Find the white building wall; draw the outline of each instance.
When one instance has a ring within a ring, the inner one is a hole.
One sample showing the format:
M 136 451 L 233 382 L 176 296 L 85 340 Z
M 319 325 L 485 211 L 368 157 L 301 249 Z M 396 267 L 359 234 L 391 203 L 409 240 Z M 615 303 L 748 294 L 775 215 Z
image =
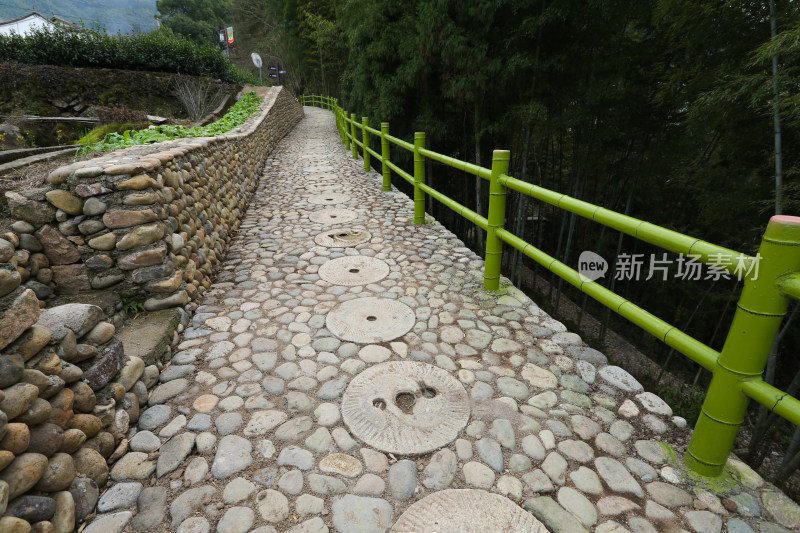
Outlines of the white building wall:
M 35 29 L 47 26 L 53 26 L 53 24 L 42 17 L 33 14 L 22 19 L 5 23 L 0 23 L 0 34 L 4 35 L 8 35 L 12 33 L 23 36 L 26 35 Z

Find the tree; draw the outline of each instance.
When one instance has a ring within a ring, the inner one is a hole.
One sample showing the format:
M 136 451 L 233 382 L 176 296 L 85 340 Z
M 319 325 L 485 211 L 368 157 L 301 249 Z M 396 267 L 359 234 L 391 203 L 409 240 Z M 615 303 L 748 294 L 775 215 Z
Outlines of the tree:
M 226 26 L 230 18 L 230 0 L 157 0 L 156 5 L 161 23 L 175 33 L 201 44 L 215 44 L 219 42 L 218 31 Z

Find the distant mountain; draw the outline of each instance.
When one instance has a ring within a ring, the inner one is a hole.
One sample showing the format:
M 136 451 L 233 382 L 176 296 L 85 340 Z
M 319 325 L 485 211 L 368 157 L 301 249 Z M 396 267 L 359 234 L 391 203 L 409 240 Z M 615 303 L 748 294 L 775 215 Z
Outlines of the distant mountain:
M 91 0 L 1 0 L 0 5 L 0 19 L 11 20 L 24 16 L 34 10 L 47 18 L 55 15 L 75 23 L 82 23 L 89 28 L 104 27 L 108 33 L 140 31 L 149 31 L 157 26 L 154 17 L 157 13 L 155 5 L 157 0 L 115 0 L 111 1 Z

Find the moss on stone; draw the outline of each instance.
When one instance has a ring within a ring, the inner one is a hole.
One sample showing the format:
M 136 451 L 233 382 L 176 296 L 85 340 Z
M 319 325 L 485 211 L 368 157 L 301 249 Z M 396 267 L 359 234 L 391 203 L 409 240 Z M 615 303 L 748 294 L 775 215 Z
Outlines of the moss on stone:
M 726 496 L 741 492 L 741 484 L 736 476 L 727 464 L 721 475 L 716 477 L 711 477 L 703 476 L 688 469 L 681 459 L 681 466 L 688 484 L 704 489 L 718 496 Z
M 686 466 L 681 456 L 676 451 L 673 445 L 669 443 L 661 441 L 656 441 L 662 449 L 664 453 L 666 462 L 671 466 L 681 472 L 682 478 L 686 484 L 708 491 L 718 496 L 722 497 L 741 492 L 742 486 L 738 478 L 732 469 L 727 464 L 721 475 L 714 477 L 704 476 L 693 471 Z
M 664 453 L 667 462 L 674 466 L 675 466 L 678 461 L 678 455 L 673 446 L 667 442 L 661 441 L 655 441 L 662 449 Z M 682 461 L 681 464 L 682 467 Z

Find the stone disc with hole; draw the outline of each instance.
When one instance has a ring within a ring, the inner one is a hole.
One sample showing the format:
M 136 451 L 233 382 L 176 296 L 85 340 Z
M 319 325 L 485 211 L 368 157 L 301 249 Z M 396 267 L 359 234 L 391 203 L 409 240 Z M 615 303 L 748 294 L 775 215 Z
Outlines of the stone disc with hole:
M 345 223 L 354 220 L 358 217 L 357 213 L 353 211 L 345 209 L 323 209 L 312 212 L 309 216 L 309 219 L 314 223 L 332 224 Z
M 307 173 L 324 173 L 332 171 L 335 167 L 328 165 L 317 165 L 313 166 L 303 167 L 303 171 Z
M 367 256 L 346 256 L 331 260 L 321 265 L 318 271 L 320 278 L 335 285 L 351 286 L 364 285 L 377 282 L 385 278 L 389 273 L 390 267 L 385 261 Z
M 412 361 L 392 361 L 374 365 L 356 375 L 350 382 L 342 397 L 341 411 L 343 420 L 353 435 L 372 447 L 383 452 L 405 455 L 425 454 L 449 444 L 467 424 L 470 414 L 468 394 L 461 383 L 446 371 L 434 365 Z
M 478 489 L 446 489 L 434 493 L 414 503 L 400 516 L 391 529 L 391 533 L 449 533 L 453 532 L 466 533 L 548 533 L 548 529 L 537 519 L 505 496 Z
M 320 194 L 326 192 L 332 192 L 337 190 L 341 190 L 341 186 L 334 184 L 308 184 L 304 186 L 307 191 L 316 194 Z
M 310 174 L 306 174 L 305 177 L 306 180 L 315 181 L 333 180 L 337 180 L 338 176 L 333 173 L 312 173 Z
M 331 229 L 317 235 L 314 240 L 317 245 L 328 247 L 352 247 L 366 242 L 370 240 L 371 234 L 365 230 L 350 228 L 343 228 L 339 229 Z
M 340 193 L 320 193 L 312 196 L 308 198 L 309 203 L 316 205 L 328 205 L 339 204 L 348 201 L 351 197 L 348 195 Z
M 326 318 L 326 328 L 342 340 L 358 343 L 375 343 L 391 341 L 407 333 L 415 325 L 415 312 L 408 306 L 398 301 L 375 297 L 367 297 L 347 301 L 330 311 Z

